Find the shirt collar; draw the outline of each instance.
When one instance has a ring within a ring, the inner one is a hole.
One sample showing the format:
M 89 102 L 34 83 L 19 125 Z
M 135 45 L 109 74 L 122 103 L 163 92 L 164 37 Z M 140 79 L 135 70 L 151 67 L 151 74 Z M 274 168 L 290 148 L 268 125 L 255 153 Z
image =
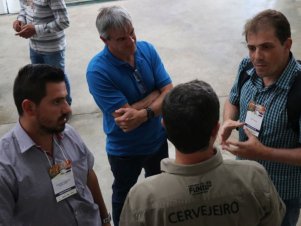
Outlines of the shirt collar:
M 289 62 L 287 66 L 280 77 L 275 84 L 280 88 L 289 90 L 291 86 L 293 81 L 294 81 L 294 77 L 296 76 L 297 68 L 297 62 L 291 52 L 290 54 L 290 58 Z
M 114 56 L 110 51 L 107 45 L 105 45 L 104 50 L 104 54 L 113 65 L 117 66 L 128 65 L 128 63 L 121 60 Z
M 104 54 L 113 65 L 117 66 L 121 66 L 125 65 L 129 66 L 129 64 L 128 63 L 121 60 L 114 56 L 110 51 L 107 45 L 105 45 L 103 52 Z M 143 59 L 139 56 L 138 47 L 139 49 L 139 45 L 137 41 L 136 44 L 135 59 L 136 63 L 143 61 L 141 60 Z
M 20 149 L 21 153 L 24 153 L 34 146 L 36 146 L 36 145 L 32 139 L 29 136 L 26 132 L 22 127 L 20 123 L 21 122 L 17 122 L 17 123 L 14 129 L 14 134 Z
M 18 121 L 14 129 L 14 135 L 16 139 L 19 146 L 20 150 L 22 154 L 24 153 L 33 147 L 38 147 L 34 141 L 33 141 L 27 133 L 22 127 L 19 121 Z M 55 135 L 55 136 L 58 141 L 62 140 L 64 136 L 64 132 L 60 133 Z
M 189 165 L 184 165 L 175 163 L 175 160 L 167 158 L 162 160 L 161 163 L 161 168 L 163 172 L 166 172 L 171 174 L 182 175 L 196 175 L 200 174 L 205 173 L 212 170 L 212 169 L 217 167 L 223 163 L 223 159 L 221 153 L 219 149 L 215 149 L 217 150 L 214 156 L 207 160 L 206 161 L 195 164 Z

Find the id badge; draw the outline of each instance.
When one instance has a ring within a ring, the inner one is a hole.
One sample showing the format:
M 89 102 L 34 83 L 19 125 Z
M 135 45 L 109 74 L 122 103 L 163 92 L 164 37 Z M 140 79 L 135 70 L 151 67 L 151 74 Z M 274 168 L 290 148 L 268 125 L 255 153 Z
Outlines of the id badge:
M 58 164 L 53 165 L 49 170 L 50 177 L 52 178 L 51 180 L 54 191 L 55 196 L 57 202 L 61 201 L 77 193 L 76 187 L 75 186 L 75 182 L 73 172 L 71 165 L 71 161 L 69 159 Z
M 264 106 L 260 105 L 256 105 L 253 101 L 251 101 L 248 106 L 248 108 L 245 123 L 244 128 L 247 128 L 251 133 L 257 137 L 258 137 L 262 124 L 263 118 L 266 110 Z

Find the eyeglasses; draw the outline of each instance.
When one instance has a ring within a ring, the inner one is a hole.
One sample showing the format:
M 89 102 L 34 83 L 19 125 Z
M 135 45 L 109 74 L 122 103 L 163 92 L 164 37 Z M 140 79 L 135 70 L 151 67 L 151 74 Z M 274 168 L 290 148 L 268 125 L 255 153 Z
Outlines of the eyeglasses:
M 140 72 L 137 70 L 139 69 L 135 69 L 133 75 L 135 79 L 135 80 L 137 83 L 138 88 L 141 94 L 145 94 L 147 90 L 145 85 L 142 79 Z

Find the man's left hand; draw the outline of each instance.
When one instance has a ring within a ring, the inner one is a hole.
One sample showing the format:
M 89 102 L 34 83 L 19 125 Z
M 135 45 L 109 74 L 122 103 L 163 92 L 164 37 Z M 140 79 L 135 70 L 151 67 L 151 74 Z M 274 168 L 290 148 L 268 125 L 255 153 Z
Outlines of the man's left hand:
M 145 121 L 146 121 L 146 111 L 144 112 L 143 113 L 144 109 L 142 110 L 138 110 L 131 108 L 121 108 L 117 110 L 114 112 L 122 115 L 120 116 L 115 118 L 115 122 L 124 132 L 128 132 L 138 127 Z
M 226 141 L 222 146 L 222 149 L 226 150 L 235 155 L 239 157 L 241 157 L 254 160 L 264 160 L 269 153 L 269 151 L 268 147 L 264 146 L 248 129 L 244 129 L 245 132 L 248 138 L 248 140 L 243 142 L 230 140 Z
M 31 37 L 36 34 L 36 31 L 34 25 L 30 24 L 26 24 L 28 25 L 24 25 L 20 31 L 15 34 L 18 35 L 21 37 L 26 38 L 26 39 Z

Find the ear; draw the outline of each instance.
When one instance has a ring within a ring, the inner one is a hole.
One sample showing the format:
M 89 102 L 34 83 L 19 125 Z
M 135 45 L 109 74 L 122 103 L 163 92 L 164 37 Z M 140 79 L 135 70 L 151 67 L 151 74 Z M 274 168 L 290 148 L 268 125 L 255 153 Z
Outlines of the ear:
M 292 39 L 290 38 L 288 38 L 284 43 L 285 48 L 289 50 L 291 49 L 292 45 Z
M 31 116 L 35 114 L 35 109 L 36 105 L 31 101 L 27 99 L 25 99 L 24 101 L 23 99 L 22 106 L 22 107 L 24 114 L 31 115 Z
M 217 138 L 215 137 L 217 137 L 220 126 L 220 125 L 219 121 L 213 129 L 211 133 L 211 137 Z
M 100 38 L 106 45 L 108 40 L 101 36 L 100 37 Z

